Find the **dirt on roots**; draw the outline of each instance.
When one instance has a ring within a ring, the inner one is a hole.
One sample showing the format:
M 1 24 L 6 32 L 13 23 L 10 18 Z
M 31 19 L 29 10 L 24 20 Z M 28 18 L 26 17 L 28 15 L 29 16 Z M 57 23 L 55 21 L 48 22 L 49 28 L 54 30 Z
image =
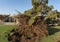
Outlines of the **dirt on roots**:
M 30 26 L 29 27 L 28 22 L 30 18 L 31 17 L 24 15 L 20 15 L 19 18 L 19 26 L 17 28 L 10 31 L 12 33 L 8 34 L 8 41 L 17 42 L 37 42 L 43 37 L 49 36 L 48 35 L 47 26 L 44 21 L 43 21 L 41 17 L 36 17 L 34 23 Z

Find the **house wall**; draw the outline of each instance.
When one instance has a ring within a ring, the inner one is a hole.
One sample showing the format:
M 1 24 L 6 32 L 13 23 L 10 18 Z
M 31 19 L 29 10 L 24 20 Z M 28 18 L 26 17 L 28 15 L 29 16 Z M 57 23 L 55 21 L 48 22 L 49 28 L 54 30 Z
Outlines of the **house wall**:
M 4 21 L 0 20 L 0 25 L 4 23 L 2 22 Z

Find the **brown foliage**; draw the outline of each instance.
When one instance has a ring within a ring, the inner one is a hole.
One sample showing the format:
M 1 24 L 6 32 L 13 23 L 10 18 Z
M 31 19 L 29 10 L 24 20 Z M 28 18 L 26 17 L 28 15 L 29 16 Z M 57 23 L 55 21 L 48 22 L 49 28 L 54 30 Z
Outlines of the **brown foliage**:
M 43 20 L 39 17 L 36 17 L 35 21 L 30 27 L 28 24 L 28 20 L 31 18 L 28 16 L 24 15 L 20 15 L 19 20 L 20 24 L 19 27 L 14 30 L 10 31 L 14 33 L 11 35 L 9 33 L 8 38 L 9 41 L 18 42 L 36 42 L 36 40 L 38 40 L 39 38 L 39 40 L 43 37 L 48 35 L 47 27 Z

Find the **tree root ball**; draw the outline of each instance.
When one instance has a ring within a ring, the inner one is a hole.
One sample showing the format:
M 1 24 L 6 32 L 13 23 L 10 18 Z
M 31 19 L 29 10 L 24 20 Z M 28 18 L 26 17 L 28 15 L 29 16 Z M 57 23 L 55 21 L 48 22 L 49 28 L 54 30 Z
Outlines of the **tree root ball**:
M 20 15 L 19 19 L 19 23 L 20 25 L 19 24 L 18 28 L 12 30 L 10 34 L 8 36 L 8 41 L 17 42 L 36 42 L 40 41 L 41 38 L 44 37 L 48 36 L 47 26 L 43 20 L 42 21 L 41 17 L 36 17 L 35 21 L 34 22 L 30 27 L 28 24 L 28 20 L 31 18 L 28 16 L 24 15 Z

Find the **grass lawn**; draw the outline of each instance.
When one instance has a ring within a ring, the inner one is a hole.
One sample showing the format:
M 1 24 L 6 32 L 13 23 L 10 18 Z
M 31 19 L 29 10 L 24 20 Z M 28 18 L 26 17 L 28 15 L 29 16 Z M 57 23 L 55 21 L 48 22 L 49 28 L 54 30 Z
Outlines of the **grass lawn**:
M 41 42 L 56 42 L 60 41 L 60 26 L 53 26 L 55 27 L 51 27 L 47 30 L 49 30 L 49 34 L 51 34 L 47 37 L 42 38 Z M 4 36 L 6 35 L 5 32 L 17 27 L 18 26 L 0 26 L 0 42 L 8 42 L 7 39 L 8 38 Z
M 48 37 L 45 37 L 40 41 L 45 42 L 60 42 L 60 26 L 54 26 L 53 28 L 52 26 L 49 30 L 50 34 Z
M 3 25 L 5 26 L 1 25 L 0 28 L 0 42 L 8 42 L 6 36 L 5 38 L 6 34 L 5 32 L 6 32 L 16 27 L 17 26 L 9 26 Z

